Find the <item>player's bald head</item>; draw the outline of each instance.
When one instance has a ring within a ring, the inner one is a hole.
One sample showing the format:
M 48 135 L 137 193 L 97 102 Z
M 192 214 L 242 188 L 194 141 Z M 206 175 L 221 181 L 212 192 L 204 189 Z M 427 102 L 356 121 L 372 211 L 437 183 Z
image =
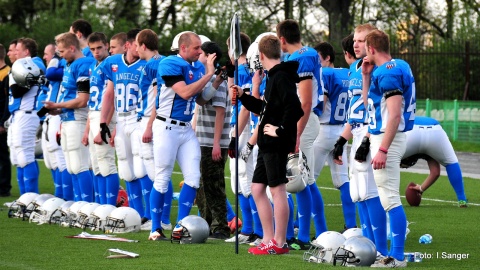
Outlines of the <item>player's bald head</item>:
M 185 32 L 187 33 L 182 34 L 179 39 L 179 46 L 180 48 L 183 44 L 184 45 L 187 47 L 191 45 L 193 41 L 197 39 L 200 40 L 200 38 L 196 33 L 192 32 Z

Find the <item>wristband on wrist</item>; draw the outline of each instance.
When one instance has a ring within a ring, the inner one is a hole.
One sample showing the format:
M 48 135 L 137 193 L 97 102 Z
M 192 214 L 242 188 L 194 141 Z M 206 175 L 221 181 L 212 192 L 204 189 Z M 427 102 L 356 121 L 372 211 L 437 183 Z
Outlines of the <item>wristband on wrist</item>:
M 379 147 L 379 151 L 384 152 L 382 153 L 388 154 L 388 150 L 387 149 L 383 147 Z
M 419 189 L 422 194 L 424 192 L 421 185 L 419 185 Z

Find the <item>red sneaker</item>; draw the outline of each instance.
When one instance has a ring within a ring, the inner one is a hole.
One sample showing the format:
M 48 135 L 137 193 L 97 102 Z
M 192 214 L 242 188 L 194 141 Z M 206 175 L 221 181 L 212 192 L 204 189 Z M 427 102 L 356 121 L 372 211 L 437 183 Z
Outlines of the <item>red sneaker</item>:
M 273 239 L 267 244 L 263 244 L 263 243 L 256 247 L 252 248 L 249 249 L 248 252 L 254 255 L 273 255 L 288 254 L 289 252 L 288 244 L 285 243 L 282 247 L 279 247 L 274 239 Z

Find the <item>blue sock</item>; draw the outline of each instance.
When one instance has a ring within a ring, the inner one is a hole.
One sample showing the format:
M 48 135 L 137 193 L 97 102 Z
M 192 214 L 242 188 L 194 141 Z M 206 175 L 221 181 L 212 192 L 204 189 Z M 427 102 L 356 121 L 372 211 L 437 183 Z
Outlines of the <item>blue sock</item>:
M 294 232 L 294 204 L 293 199 L 291 194 L 288 195 L 289 213 L 289 217 L 288 222 L 286 235 L 286 239 L 289 240 L 295 237 Z
M 179 207 L 178 211 L 177 222 L 179 221 L 190 214 L 190 211 L 193 205 L 196 195 L 196 189 L 193 188 L 186 184 L 184 184 L 180 192 L 179 201 Z
M 398 260 L 402 261 L 404 258 L 405 236 L 406 232 L 406 225 L 407 221 L 406 219 L 406 215 L 402 206 L 400 205 L 388 211 L 389 218 L 390 222 L 390 226 L 392 234 L 392 238 L 390 251 L 389 255 L 393 257 Z
M 326 219 L 325 220 L 324 204 L 323 199 L 319 190 L 316 184 L 309 185 L 309 186 L 312 197 L 312 210 L 313 218 L 316 231 L 316 233 L 315 237 L 316 237 L 327 230 Z
M 74 201 L 81 201 L 81 192 L 78 180 L 77 175 L 73 174 L 70 174 L 71 176 L 73 188 L 74 197 Z
M 63 198 L 66 200 L 74 200 L 75 198 L 74 193 L 72 179 L 72 175 L 67 171 L 69 170 L 65 169 L 64 170 L 60 172 L 62 180 L 62 184 Z
M 349 182 L 346 182 L 339 188 L 340 192 L 340 198 L 342 203 L 343 217 L 344 215 L 345 224 L 346 228 L 353 228 L 357 226 L 356 221 L 356 207 L 351 198 L 349 188 Z
M 173 194 L 173 186 L 171 178 L 170 180 L 167 192 L 164 195 L 164 200 L 162 213 L 161 218 L 161 222 L 163 222 L 165 224 L 171 224 L 170 217 L 172 204 Z
M 17 174 L 17 180 L 19 188 L 20 194 L 21 195 L 23 195 L 25 193 L 25 189 L 24 176 L 24 169 L 17 166 L 16 168 Z
M 102 176 L 100 174 L 96 175 L 94 174 L 92 177 L 92 181 L 94 193 L 94 202 L 99 203 L 100 203 L 100 196 L 98 184 L 99 180 L 100 179 L 98 178 Z
M 105 193 L 106 197 L 106 204 L 110 204 L 111 205 L 116 206 L 119 189 L 120 183 L 118 173 L 114 173 L 106 176 L 106 189 Z
M 39 173 L 38 168 L 36 161 L 26 165 L 23 169 L 23 178 L 25 186 L 25 192 L 32 192 L 39 193 L 38 180 Z
M 54 170 L 53 171 L 54 175 L 55 192 L 55 196 L 59 198 L 64 198 L 63 192 L 62 179 L 62 174 L 58 168 Z
M 262 225 L 258 212 L 254 199 L 252 195 L 250 195 L 249 198 L 250 207 L 253 219 L 253 223 L 254 229 L 253 227 L 253 232 L 262 238 L 263 238 L 263 230 Z
M 233 210 L 233 209 L 230 202 L 229 201 L 227 197 L 226 201 L 227 211 L 227 222 L 231 221 L 236 216 L 234 211 Z
M 375 243 L 375 240 L 370 221 L 368 208 L 366 202 L 364 201 L 360 201 L 356 203 L 358 208 L 360 219 L 362 232 L 363 236 L 367 237 L 368 238 L 373 242 Z
M 107 204 L 106 191 L 106 177 L 105 177 L 100 174 L 98 174 L 97 177 L 97 185 L 95 191 L 95 193 L 98 193 L 99 203 L 103 205 L 103 204 Z
M 244 198 L 246 197 L 239 193 L 238 198 L 240 207 L 242 214 L 243 223 L 242 224 L 241 233 L 245 235 L 248 235 L 254 232 L 253 224 L 254 222 L 251 206 L 249 199 L 250 198 Z
M 78 180 L 78 184 L 80 188 L 81 199 L 82 201 L 93 202 L 95 201 L 94 195 L 93 184 L 93 179 L 91 174 L 89 170 L 78 173 L 77 176 L 76 174 Z
M 462 172 L 459 163 L 455 163 L 446 166 L 446 169 L 449 181 L 455 192 L 457 197 L 457 200 L 462 200 L 467 201 L 466 195 L 465 195 L 463 179 Z
M 127 186 L 127 192 L 129 199 L 129 206 L 133 208 L 139 213 L 140 217 L 144 217 L 144 208 L 142 198 L 142 190 L 141 181 L 137 179 L 135 179 L 129 182 L 125 181 Z
M 298 215 L 299 231 L 297 237 L 297 239 L 303 242 L 310 242 L 310 230 L 312 207 L 312 199 L 311 195 L 310 188 L 306 187 L 305 189 L 297 193 L 296 192 L 297 200 L 297 209 Z
M 145 176 L 139 179 L 139 180 L 141 183 L 142 193 L 142 197 L 144 202 L 145 208 L 143 217 L 148 218 L 149 220 L 151 219 L 150 210 L 150 202 L 149 197 L 150 199 L 150 193 L 153 186 L 153 182 L 152 181 L 148 176 L 149 175 L 145 175 Z
M 158 229 L 161 229 L 161 218 L 163 209 L 164 199 L 165 196 L 158 191 L 154 188 L 153 187 L 150 193 L 150 206 L 152 226 L 151 232 L 153 232 Z
M 375 241 L 374 242 L 376 246 L 378 252 L 385 256 L 388 254 L 387 235 L 386 213 L 385 213 L 384 209 L 381 204 L 379 196 L 373 198 L 367 199 L 365 202 L 368 208 L 369 219 L 374 237 Z

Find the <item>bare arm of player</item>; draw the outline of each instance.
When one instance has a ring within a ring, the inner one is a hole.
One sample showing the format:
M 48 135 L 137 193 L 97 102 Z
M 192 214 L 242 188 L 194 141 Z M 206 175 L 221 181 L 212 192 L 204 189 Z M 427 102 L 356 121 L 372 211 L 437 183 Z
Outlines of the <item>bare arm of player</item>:
M 249 123 L 250 118 L 249 116 L 250 112 L 243 106 L 242 106 L 239 112 L 238 119 L 238 130 L 239 134 L 241 134 L 247 126 Z
M 88 138 L 90 127 L 90 119 L 88 116 L 87 119 L 85 130 L 82 138 L 82 144 L 86 146 L 88 146 L 89 143 Z
M 222 136 L 223 126 L 225 119 L 225 113 L 226 109 L 224 107 L 216 106 L 214 107 L 216 112 L 215 116 L 214 137 L 212 153 L 212 160 L 216 161 L 220 161 L 222 158 L 220 143 L 221 138 Z
M 148 143 L 152 142 L 153 135 L 152 126 L 153 128 L 153 123 L 155 119 L 156 115 L 156 107 L 152 105 L 152 109 L 151 114 L 148 120 L 148 122 L 146 128 L 142 137 L 142 142 L 144 143 Z M 157 92 L 157 86 L 154 86 L 153 89 L 153 96 L 156 96 Z M 155 102 L 155 100 L 151 101 L 154 102 Z
M 264 75 L 263 70 L 256 70 L 252 79 L 252 96 L 256 97 L 256 98 L 260 99 L 260 85 L 262 81 Z
M 51 101 L 44 101 L 43 103 L 46 108 L 50 110 L 56 110 L 64 108 L 67 109 L 74 109 L 83 108 L 87 106 L 88 101 L 90 97 L 90 93 L 85 93 L 82 92 L 78 93 L 76 98 L 65 102 L 55 103 Z
M 421 185 L 417 184 L 416 186 L 411 186 L 409 187 L 410 189 L 414 189 L 422 193 L 425 191 L 432 185 L 437 181 L 440 175 L 440 164 L 434 159 L 430 157 L 426 159 L 430 172 L 426 179 L 424 181 Z
M 102 105 L 100 119 L 100 123 L 109 123 L 113 115 L 114 109 L 114 100 L 115 96 L 114 91 L 114 86 L 113 82 L 109 80 L 105 89 L 102 100 Z
M 297 140 L 295 150 L 298 154 L 300 142 L 300 138 L 307 124 L 312 108 L 312 79 L 307 79 L 305 80 L 301 80 L 298 84 L 298 91 L 302 109 L 304 111 L 304 115 L 300 119 L 297 124 Z
M 370 87 L 371 81 L 371 74 L 375 65 L 368 60 L 368 57 L 364 57 L 362 64 L 362 96 L 364 103 L 364 104 L 367 109 L 368 103 L 368 92 Z
M 384 149 L 388 151 L 389 148 L 397 132 L 399 124 L 401 120 L 402 95 L 394 95 L 386 99 L 387 108 L 388 112 L 388 119 L 384 119 L 387 124 L 382 141 L 380 145 L 380 149 Z M 373 169 L 381 169 L 385 168 L 386 164 L 387 157 L 387 153 L 382 151 L 378 151 L 372 159 L 371 164 L 373 165 Z
M 196 95 L 200 93 L 208 82 L 209 82 L 215 71 L 214 65 L 213 65 L 216 54 L 210 54 L 207 59 L 206 74 L 201 78 L 197 81 L 193 83 L 187 85 L 184 81 L 180 81 L 171 86 L 175 93 L 185 100 L 187 100 Z

